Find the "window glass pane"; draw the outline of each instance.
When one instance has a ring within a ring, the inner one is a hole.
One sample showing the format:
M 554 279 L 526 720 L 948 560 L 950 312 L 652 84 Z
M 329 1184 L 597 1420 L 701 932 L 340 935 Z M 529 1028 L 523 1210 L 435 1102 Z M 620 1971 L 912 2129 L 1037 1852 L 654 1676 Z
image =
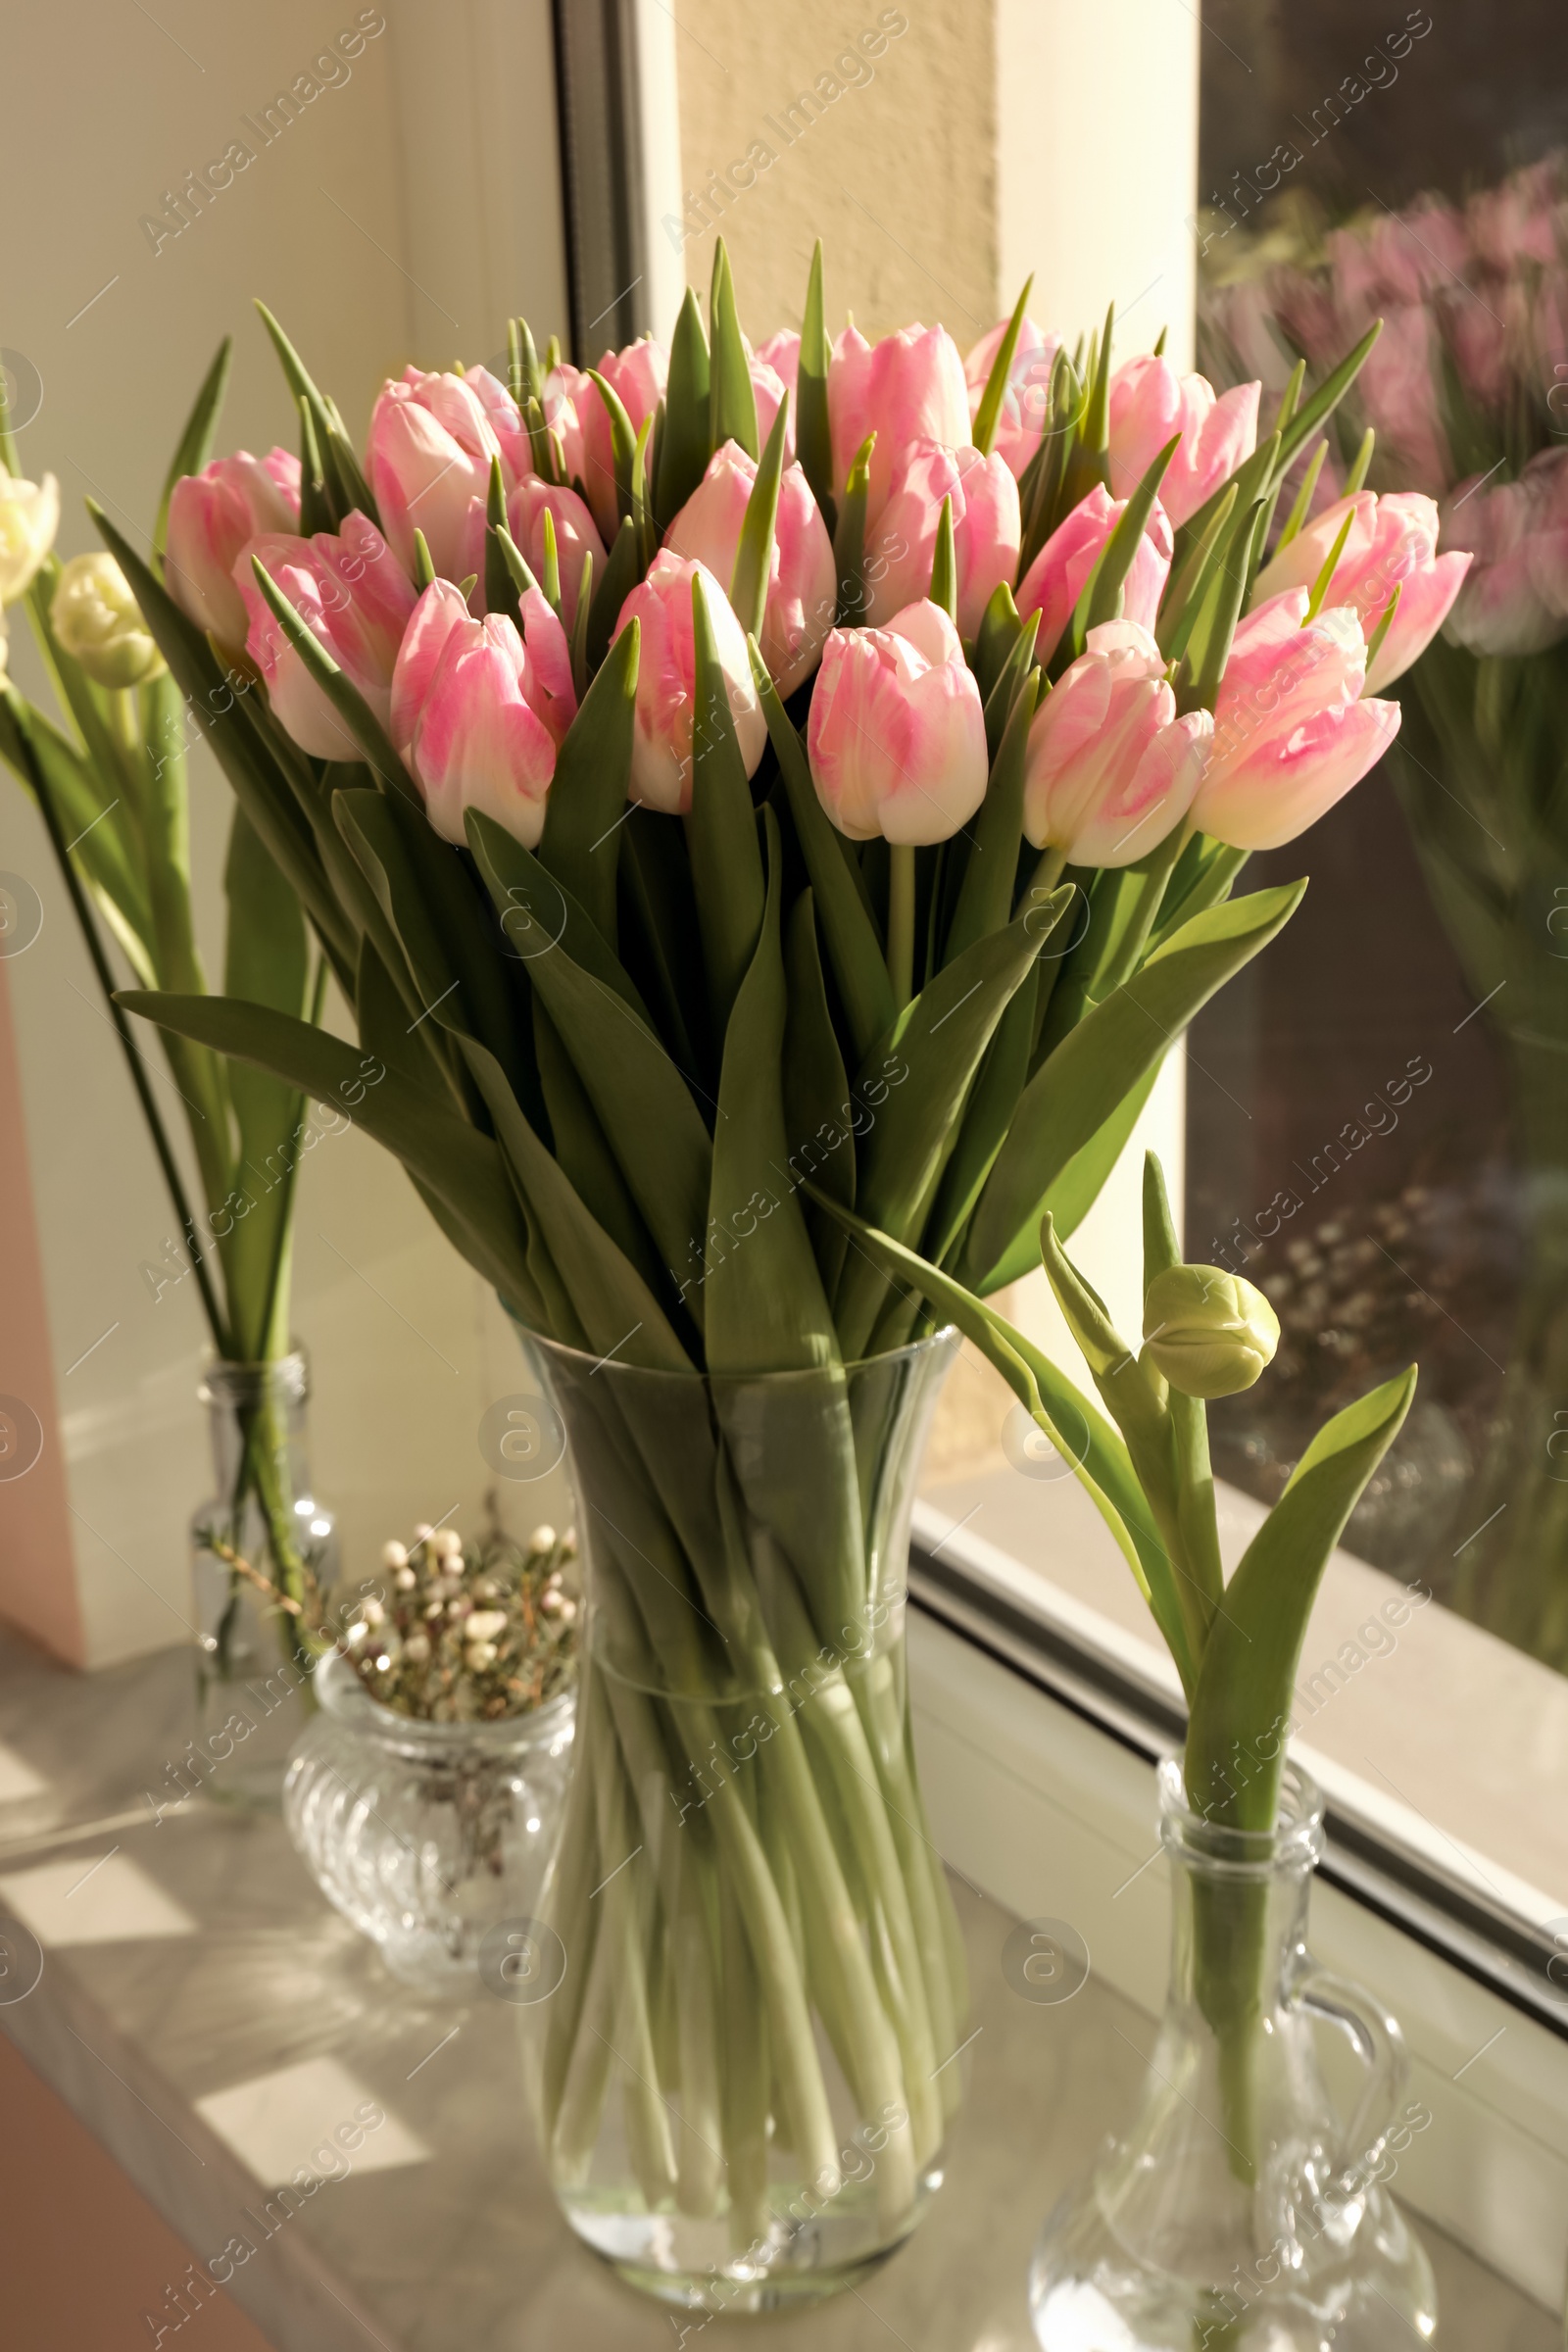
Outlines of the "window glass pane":
M 1322 1412 L 1414 1355 L 1423 1369 L 1418 1404 L 1350 1528 L 1351 1547 L 1555 1666 L 1568 1666 L 1568 177 L 1552 148 L 1565 126 L 1563 51 L 1525 11 L 1411 12 L 1393 36 L 1368 46 L 1364 13 L 1343 6 L 1294 14 L 1235 3 L 1210 14 L 1202 113 L 1200 357 L 1221 381 L 1261 373 L 1276 396 L 1299 355 L 1312 381 L 1382 314 L 1384 338 L 1331 430 L 1313 514 L 1343 493 L 1366 424 L 1377 430 L 1368 486 L 1436 501 L 1402 510 L 1413 532 L 1439 525 L 1442 548 L 1475 550 L 1470 576 L 1444 634 L 1397 682 L 1402 733 L 1380 772 L 1295 847 L 1252 863 L 1257 881 L 1310 869 L 1308 902 L 1282 941 L 1203 1016 L 1194 1032 L 1189 1143 L 1189 1246 L 1248 1271 L 1273 1298 L 1286 1331 L 1277 1377 L 1215 1413 L 1223 1471 L 1258 1495 L 1273 1496 Z M 1400 574 L 1397 554 L 1365 592 L 1386 602 Z M 1330 595 L 1358 580 L 1350 545 Z

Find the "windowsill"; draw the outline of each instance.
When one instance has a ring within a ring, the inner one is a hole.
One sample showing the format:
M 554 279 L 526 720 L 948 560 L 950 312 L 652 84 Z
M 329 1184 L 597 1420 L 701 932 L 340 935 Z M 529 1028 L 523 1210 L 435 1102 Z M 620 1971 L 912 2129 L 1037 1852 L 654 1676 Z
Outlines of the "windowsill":
M 236 1819 L 197 1800 L 154 1826 L 140 1791 L 159 1788 L 190 1730 L 190 1656 L 173 1650 L 81 1679 L 0 1642 L 0 1740 L 15 1762 L 9 1802 L 0 1788 L 0 1875 L 58 1863 L 74 1910 L 32 1993 L 0 2010 L 0 2029 L 101 2140 L 186 2242 L 198 2268 L 218 2257 L 229 2291 L 279 2352 L 445 2352 L 458 2341 L 512 2352 L 571 2343 L 585 2352 L 652 2352 L 672 2342 L 670 2312 L 626 2290 L 569 2235 L 543 2178 L 523 2106 L 513 2016 L 483 1995 L 466 2008 L 433 2006 L 392 1983 L 366 1942 L 320 1898 L 274 1818 Z M 884 2332 L 913 2352 L 1034 2352 L 1023 2296 L 1029 2250 L 1040 2222 L 1106 2130 L 1133 2108 L 1153 2031 L 1146 2009 L 1100 1969 L 1067 2007 L 1039 2007 L 1009 1991 L 997 1958 L 1013 1917 L 985 1890 L 956 1886 L 975 1991 L 965 2102 L 952 2138 L 949 2181 L 909 2244 L 858 2293 L 767 2328 L 780 2352 L 854 2352 Z M 1426 2224 L 1449 2341 L 1546 2352 L 1559 2340 L 1554 2320 Z M 368 2097 L 385 2116 L 351 2168 L 267 2233 L 269 2176 Z M 915 1706 L 946 1699 L 945 1634 L 927 1625 L 915 1646 Z M 745 2324 L 714 2320 L 707 2343 L 754 2341 Z M 151 2342 L 178 2305 L 149 2325 L 131 2313 L 123 2334 Z M 115 1848 L 122 1882 L 107 1896 L 101 1859 Z M 1036 1719 L 1056 1713 L 1017 1685 Z M 140 1881 L 140 1912 L 123 1911 L 130 1883 Z

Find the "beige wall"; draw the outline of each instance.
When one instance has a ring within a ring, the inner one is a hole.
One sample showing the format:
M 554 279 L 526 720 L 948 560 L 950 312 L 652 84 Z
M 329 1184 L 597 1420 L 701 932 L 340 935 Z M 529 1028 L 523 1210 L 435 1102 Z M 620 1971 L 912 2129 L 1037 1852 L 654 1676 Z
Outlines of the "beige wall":
M 359 0 L 276 0 L 267 9 L 168 0 L 148 12 L 90 0 L 81 9 L 13 11 L 6 53 L 9 203 L 0 216 L 0 346 L 24 354 L 43 382 L 43 407 L 19 437 L 24 465 L 61 479 L 63 555 L 97 544 L 81 503 L 90 491 L 141 545 L 184 413 L 222 330 L 235 332 L 237 359 L 220 447 L 293 441 L 289 402 L 250 300 L 268 298 L 358 434 L 381 377 L 412 356 L 430 366 L 502 350 L 509 308 L 555 325 L 565 311 L 547 0 L 385 0 L 383 28 L 270 146 L 245 125 L 360 15 Z M 0 1102 L 0 1150 L 28 1152 L 48 1325 L 20 1371 L 7 1354 L 2 1389 L 36 1392 L 66 1467 L 72 1544 L 23 1482 L 0 1482 L 0 1592 L 58 1647 L 74 1649 L 72 1583 L 79 1589 L 82 1657 L 97 1664 L 184 1638 L 189 1614 L 185 1523 L 212 1484 L 196 1388 L 204 1329 L 189 1282 L 155 1300 L 140 1271 L 173 1228 L 136 1107 L 38 821 L 9 772 L 0 772 L 0 867 L 23 875 L 45 903 L 43 933 L 8 965 L 21 1081 Z M 459 1505 L 459 1527 L 471 1526 L 493 1475 L 478 1451 L 477 1424 L 495 1397 L 534 1386 L 492 1299 L 441 1237 L 395 1162 L 355 1132 L 321 1142 L 300 1172 L 295 1325 L 314 1357 L 315 1480 L 340 1513 L 351 1566 L 368 1566 L 384 1537 Z M 232 801 L 202 752 L 192 761 L 193 863 L 211 975 L 220 969 L 221 865 Z M 143 225 L 184 174 L 243 136 L 256 156 L 192 225 L 153 246 Z M 560 1488 L 502 1490 L 516 1522 L 568 1507 Z M 26 1283 L 0 1235 L 0 1314 L 14 1322 Z M 15 670 L 27 691 L 49 704 L 17 614 Z M 159 1077 L 165 1114 L 181 1108 Z
M 883 9 L 870 0 L 808 0 L 788 8 L 761 8 L 753 0 L 682 0 L 677 36 L 683 195 L 705 190 L 759 142 L 776 156 L 718 217 L 733 266 L 743 322 L 758 342 L 784 325 L 799 327 L 813 240 L 823 238 L 830 331 L 852 311 L 861 330 L 872 336 L 913 319 L 946 325 L 963 350 L 992 324 L 998 308 L 997 119 L 992 0 L 911 0 L 907 7 Z M 706 289 L 717 230 L 692 233 L 683 247 L 689 282 Z M 822 113 L 791 140 L 787 110 L 805 93 L 813 93 Z M 887 45 L 874 57 L 859 47 L 862 33 Z

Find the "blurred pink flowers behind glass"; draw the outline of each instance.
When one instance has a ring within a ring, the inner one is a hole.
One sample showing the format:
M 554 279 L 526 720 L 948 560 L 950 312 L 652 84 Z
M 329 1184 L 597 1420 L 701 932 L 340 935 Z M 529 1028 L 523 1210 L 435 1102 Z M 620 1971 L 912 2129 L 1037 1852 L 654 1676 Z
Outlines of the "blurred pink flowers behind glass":
M 744 635 L 721 583 L 705 564 L 664 548 L 656 556 L 646 578 L 624 601 L 614 633 L 616 639 L 634 618 L 641 631 L 631 773 L 630 796 L 637 804 L 670 813 L 686 813 L 692 803 L 695 697 L 694 582 L 701 581 L 746 773 L 755 774 L 766 741 L 766 724 L 756 691 Z
M 247 626 L 247 605 L 233 574 L 235 562 L 246 543 L 264 533 L 297 534 L 300 510 L 300 462 L 294 455 L 276 446 L 262 460 L 243 450 L 209 464 L 200 474 L 180 477 L 172 491 L 167 524 L 166 580 L 172 597 L 194 625 L 231 649 L 243 644 Z
M 1021 540 L 1020 503 L 1016 480 L 1000 453 L 984 459 L 976 448 L 950 449 L 930 441 L 916 443 L 898 475 L 865 549 L 866 619 L 879 626 L 929 591 L 944 498 L 951 498 L 957 589 L 957 623 L 961 636 L 973 639 L 991 595 L 1000 584 L 1015 580 Z
M 886 628 L 835 629 L 827 639 L 807 731 L 809 762 L 818 797 L 834 824 L 853 841 L 882 836 L 892 843 L 916 846 L 946 840 L 971 817 L 985 796 L 988 768 L 984 716 L 976 680 L 965 663 L 957 632 L 942 609 L 923 599 L 895 615 Z
M 1017 591 L 1017 608 L 1022 618 L 1037 611 L 1042 614 L 1035 651 L 1042 662 L 1049 661 L 1067 626 L 1086 582 L 1126 506 L 1098 484 L 1060 523 L 1035 559 Z M 1169 571 L 1174 545 L 1170 523 L 1157 498 L 1123 586 L 1123 615 L 1152 633 Z
M 1399 731 L 1398 704 L 1361 697 L 1365 679 L 1365 645 L 1357 616 L 1348 607 L 1330 607 L 1302 626 L 1309 600 L 1306 588 L 1291 588 L 1258 608 L 1239 624 L 1218 696 L 1212 750 L 1191 812 L 1195 825 L 1230 846 L 1250 851 L 1280 847 L 1306 829 L 1369 771 Z
M 1443 539 L 1447 547 L 1472 552 L 1475 562 L 1448 621 L 1446 635 L 1476 655 L 1525 656 L 1543 651 L 1568 634 L 1568 447 L 1540 452 L 1525 467 L 1518 481 L 1464 487 L 1444 514 Z
M 382 536 L 362 514 L 349 514 L 339 534 L 318 533 L 312 539 L 267 532 L 248 542 L 234 562 L 233 578 L 249 618 L 244 648 L 263 675 L 274 713 L 295 743 L 314 758 L 355 761 L 364 756 L 330 702 L 287 642 L 254 576 L 254 557 L 337 662 L 384 728 L 389 728 L 393 671 L 404 633 L 415 608 L 415 593 Z
M 780 695 L 788 697 L 815 666 L 834 615 L 836 575 L 831 542 L 801 466 L 787 466 L 780 486 L 760 650 Z M 663 544 L 676 555 L 700 562 L 728 591 L 758 466 L 732 439 L 710 460 L 703 481 L 672 521 Z
M 1089 630 L 1085 649 L 1043 701 L 1031 725 L 1025 791 L 1024 834 L 1036 848 L 1054 847 L 1076 865 L 1117 867 L 1131 863 L 1158 845 L 1187 814 L 1200 781 L 1215 722 L 1206 710 L 1178 717 L 1164 659 L 1149 630 L 1124 618 Z

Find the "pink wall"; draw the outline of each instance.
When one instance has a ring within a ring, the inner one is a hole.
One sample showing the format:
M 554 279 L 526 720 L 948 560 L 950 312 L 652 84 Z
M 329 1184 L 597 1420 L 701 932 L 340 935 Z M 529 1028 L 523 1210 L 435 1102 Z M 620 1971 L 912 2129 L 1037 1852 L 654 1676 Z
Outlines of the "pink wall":
M 24 1475 L 5 1477 L 6 1459 L 24 1439 L 28 1423 L 0 1401 L 0 1615 L 69 1664 L 82 1665 L 85 1654 L 45 1294 L 27 1152 L 19 1064 L 5 960 L 0 957 L 0 1398 L 20 1399 L 42 1426 L 42 1453 Z

